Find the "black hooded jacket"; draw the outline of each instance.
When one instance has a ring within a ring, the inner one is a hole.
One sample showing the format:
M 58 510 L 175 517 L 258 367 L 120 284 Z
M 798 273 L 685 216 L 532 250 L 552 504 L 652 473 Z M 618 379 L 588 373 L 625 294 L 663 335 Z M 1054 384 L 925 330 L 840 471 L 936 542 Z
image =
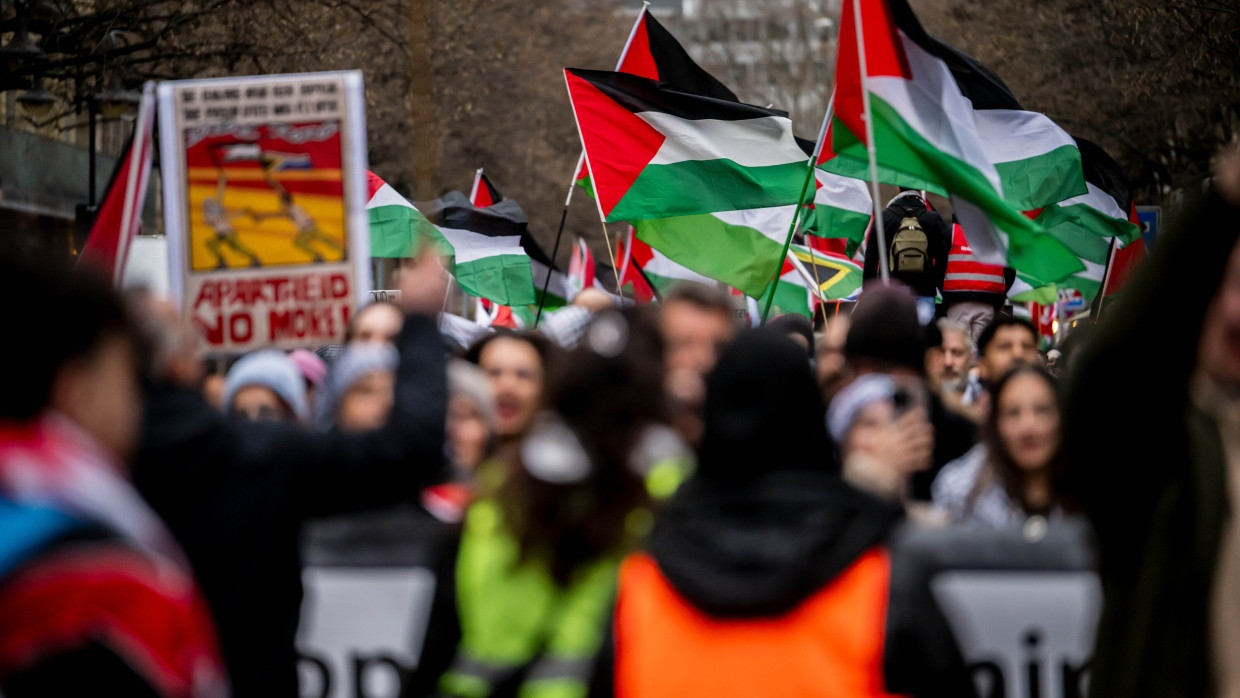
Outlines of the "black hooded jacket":
M 648 550 L 664 577 L 689 603 L 711 617 L 735 619 L 776 617 L 790 612 L 848 570 L 864 553 L 884 545 L 902 517 L 902 508 L 871 496 L 842 481 L 826 434 L 823 405 L 802 350 L 786 338 L 764 329 L 741 336 L 726 350 L 708 381 L 704 432 L 697 475 L 684 484 L 659 515 L 648 541 Z M 970 695 L 959 652 L 948 652 L 955 662 L 927 673 L 920 666 L 892 664 L 884 667 L 889 690 L 925 695 Z M 945 626 L 936 608 L 923 609 L 937 633 Z
M 409 316 L 396 343 L 401 354 L 393 408 L 386 427 L 364 434 L 315 433 L 295 426 L 272 423 L 245 424 L 232 421 L 208 405 L 196 391 L 163 384 L 147 392 L 144 432 L 132 473 L 136 487 L 168 525 L 188 557 L 214 615 L 234 696 L 297 696 L 294 643 L 302 596 L 299 544 L 303 523 L 310 519 L 381 507 L 416 496 L 422 484 L 440 473 L 444 457 L 444 422 L 447 398 L 444 359 L 434 321 L 429 317 Z

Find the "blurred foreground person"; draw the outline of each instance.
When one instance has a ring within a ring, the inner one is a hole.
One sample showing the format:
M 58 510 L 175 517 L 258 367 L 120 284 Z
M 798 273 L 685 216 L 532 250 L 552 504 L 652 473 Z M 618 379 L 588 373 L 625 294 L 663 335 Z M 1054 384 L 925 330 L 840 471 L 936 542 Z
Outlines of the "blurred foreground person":
M 888 615 L 891 560 L 884 544 L 902 511 L 843 483 L 831 458 L 822 405 L 802 349 L 787 338 L 763 329 L 743 334 L 723 352 L 707 386 L 705 424 L 697 473 L 679 489 L 657 518 L 645 552 L 624 561 L 615 618 L 614 688 L 620 698 L 707 696 L 969 696 L 973 693 L 958 652 L 942 643 L 922 644 L 922 631 L 946 624 L 937 607 L 921 605 L 919 619 Z
M 959 459 L 945 466 L 932 485 L 934 507 L 944 510 L 954 523 L 971 522 L 994 528 L 1018 527 L 1034 516 L 1047 518 L 1061 514 L 1052 486 L 1052 473 L 1059 453 L 1061 420 L 1058 394 L 1054 377 L 1041 367 L 1019 363 L 993 386 L 993 407 L 987 416 L 983 431 L 983 442 Z
M 1090 695 L 1102 697 L 1240 695 L 1240 531 L 1235 513 L 1240 504 L 1240 283 L 1240 153 L 1233 151 L 1220 166 L 1209 194 L 1188 204 L 1173 227 L 1160 238 L 1144 268 L 1127 282 L 1123 299 L 1072 363 L 1068 386 L 1064 427 L 1064 490 L 1079 501 L 1095 528 L 1104 602 L 1090 678 Z M 1157 370 L 1150 370 L 1149 355 L 1137 349 L 1149 338 L 1150 318 L 1156 318 L 1160 337 Z
M 584 697 L 597 680 L 598 657 L 607 637 L 619 562 L 649 525 L 644 486 L 633 461 L 645 441 L 660 430 L 666 416 L 659 396 L 662 382 L 654 324 L 643 330 L 642 308 L 624 312 L 604 311 L 588 328 L 579 347 L 552 365 L 545 409 L 537 414 L 508 467 L 483 473 L 478 497 L 468 509 L 456 557 L 437 579 L 435 602 L 416 674 L 405 695 Z
M 928 512 L 924 505 L 910 501 L 912 477 L 929 468 L 932 462 L 934 439 L 933 426 L 929 423 L 925 406 L 917 403 L 916 386 L 903 385 L 890 375 L 873 373 L 861 376 L 837 393 L 827 413 L 828 430 L 837 448 L 844 478 L 853 485 L 874 495 L 900 505 L 920 519 Z
M 0 693 L 7 697 L 64 695 L 221 696 L 228 692 L 212 624 L 185 558 L 166 528 L 127 481 L 127 465 L 138 437 L 141 403 L 139 383 L 140 341 L 121 301 L 103 281 L 4 259 L 0 261 L 0 292 L 22 300 L 10 309 L 9 320 L 22 327 L 42 329 L 20 340 L 0 344 L 0 359 L 14 370 L 0 392 Z
M 733 338 L 737 330 L 728 295 L 718 289 L 691 282 L 684 282 L 673 287 L 663 298 L 660 309 L 660 325 L 666 350 L 667 390 L 671 403 L 673 424 L 687 444 L 696 444 L 701 437 L 701 413 L 705 392 L 705 377 L 712 368 L 722 347 Z
M 838 314 L 830 319 L 820 340 L 816 345 L 815 376 L 824 401 L 829 403 L 833 397 L 852 377 L 852 369 L 848 366 L 844 350 L 850 326 L 849 314 Z
M 297 696 L 294 643 L 303 592 L 299 546 L 303 524 L 312 519 L 377 508 L 414 496 L 421 485 L 438 474 L 442 468 L 446 395 L 443 354 L 433 314 L 441 308 L 446 281 L 436 258 L 425 256 L 401 274 L 402 306 L 407 315 L 395 343 L 400 353 L 393 408 L 382 428 L 358 434 L 322 433 L 280 422 L 245 423 L 229 420 L 211 408 L 192 387 L 176 383 L 163 374 L 148 392 L 145 429 L 132 474 L 139 490 L 166 521 L 186 551 L 216 619 L 235 695 L 242 696 Z

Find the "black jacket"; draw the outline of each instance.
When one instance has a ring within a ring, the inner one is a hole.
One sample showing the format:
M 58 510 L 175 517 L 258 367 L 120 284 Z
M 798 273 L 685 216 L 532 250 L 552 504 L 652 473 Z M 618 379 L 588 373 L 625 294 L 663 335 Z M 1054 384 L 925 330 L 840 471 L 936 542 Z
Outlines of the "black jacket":
M 925 273 L 891 273 L 891 277 L 908 285 L 917 296 L 933 298 L 942 289 L 951 242 L 951 227 L 939 213 L 927 209 L 923 200 L 918 196 L 909 194 L 896 198 L 883 212 L 884 240 L 888 248 L 899 227 L 901 220 L 906 217 L 915 216 L 926 234 L 930 267 Z M 866 280 L 879 277 L 879 253 L 877 249 L 877 237 L 872 230 L 866 241 L 863 276 Z
M 245 424 L 231 421 L 208 405 L 196 391 L 164 385 L 153 388 L 147 395 L 145 429 L 133 470 L 134 484 L 168 525 L 187 554 L 217 622 L 221 646 L 236 696 L 296 696 L 297 690 L 294 643 L 302 595 L 299 543 L 303 521 L 387 505 L 416 495 L 420 485 L 440 472 L 444 458 L 444 423 L 446 408 L 446 380 L 439 334 L 431 317 L 409 316 L 396 343 L 401 352 L 393 410 L 385 428 L 363 435 L 322 434 L 282 423 Z

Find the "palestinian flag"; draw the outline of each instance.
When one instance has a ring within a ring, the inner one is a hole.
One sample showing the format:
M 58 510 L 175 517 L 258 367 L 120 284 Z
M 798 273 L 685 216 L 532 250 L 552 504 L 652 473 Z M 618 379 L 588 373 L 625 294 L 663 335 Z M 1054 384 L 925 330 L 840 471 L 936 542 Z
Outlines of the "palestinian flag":
M 694 95 L 645 78 L 620 73 L 565 69 L 565 77 L 601 217 L 606 221 L 632 221 L 797 204 L 805 172 L 805 156 L 793 136 L 790 121 L 784 112 Z
M 530 258 L 523 246 L 523 238 L 528 236 L 526 215 L 515 201 L 507 199 L 485 208 L 475 207 L 460 191 L 453 191 L 422 207 L 426 217 L 435 224 L 436 238 L 444 252 L 451 255 L 451 271 L 462 288 L 471 295 L 486 298 L 501 305 L 536 303 Z
M 647 244 L 638 237 L 634 228 L 634 234 L 631 239 L 631 255 L 633 262 L 641 267 L 645 277 L 661 295 L 680 283 L 697 283 L 714 286 L 716 282 L 673 261 L 663 253 Z
M 813 202 L 802 214 L 803 220 L 802 228 L 807 234 L 823 238 L 842 239 L 848 241 L 844 249 L 849 256 L 861 246 L 873 214 L 872 203 L 868 186 L 865 181 L 835 174 L 819 169 L 815 169 L 816 190 Z
M 1085 182 L 1081 172 L 1081 156 L 1072 137 L 1044 114 L 1024 110 L 1009 88 L 998 76 L 967 54 L 925 33 L 907 6 L 891 5 L 899 30 L 946 66 L 956 87 L 972 107 L 975 127 L 984 153 L 998 174 L 1004 199 L 1018 210 L 1029 210 L 1085 193 Z M 936 181 L 920 178 L 910 173 L 887 171 L 879 175 L 890 183 L 947 194 Z M 868 159 L 847 157 L 823 165 L 829 170 L 868 180 Z M 910 21 L 902 22 L 905 12 Z
M 831 126 L 832 140 L 820 162 L 829 161 L 833 153 L 856 162 L 868 162 L 863 88 L 869 92 L 877 157 L 886 181 L 950 194 L 954 212 L 968 234 L 970 246 L 984 263 L 1007 264 L 1037 279 L 1063 279 L 1082 268 L 1075 255 L 1033 223 L 1005 199 L 1002 178 L 985 145 L 973 105 L 962 92 L 947 61 L 938 55 L 939 43 L 931 41 L 904 0 L 868 0 L 860 5 L 868 75 L 861 79 L 854 3 L 845 3 L 841 21 L 836 78 L 835 118 Z M 892 172 L 908 180 L 891 181 Z
M 619 261 L 619 280 L 622 291 L 625 286 L 631 287 L 634 300 L 640 304 L 648 303 L 654 300 L 656 293 L 650 284 L 643 271 L 643 264 L 650 261 L 651 255 L 649 246 L 636 239 L 633 227 L 629 226 L 625 234 L 618 238 L 616 256 Z M 642 248 L 640 253 L 636 248 Z
M 762 297 L 780 266 L 780 258 L 796 207 L 786 205 L 773 207 L 634 221 L 637 238 L 663 253 L 670 260 L 708 278 L 733 286 L 751 297 Z M 648 273 L 656 273 L 649 267 L 645 267 Z
M 470 202 L 475 206 L 479 208 L 485 208 L 501 201 L 503 197 L 484 174 L 483 169 L 479 168 L 476 172 L 474 181 L 469 198 Z
M 371 256 L 378 258 L 407 258 L 413 256 L 415 239 L 426 239 L 435 237 L 434 225 L 418 209 L 373 172 L 367 171 L 368 187 L 368 198 L 367 209 L 370 228 Z

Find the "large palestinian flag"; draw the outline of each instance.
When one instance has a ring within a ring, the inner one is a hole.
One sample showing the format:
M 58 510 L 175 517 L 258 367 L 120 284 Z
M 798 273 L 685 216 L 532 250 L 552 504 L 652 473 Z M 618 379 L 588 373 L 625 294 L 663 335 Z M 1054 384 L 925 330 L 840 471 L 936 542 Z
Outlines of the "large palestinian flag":
M 710 286 L 716 285 L 715 281 L 675 262 L 662 252 L 652 247 L 640 239 L 635 232 L 630 238 L 631 258 L 634 264 L 640 267 L 645 277 L 660 294 L 668 292 L 672 287 L 680 283 L 698 283 Z
M 1045 115 L 1025 110 L 1005 83 L 990 70 L 967 54 L 925 33 L 906 5 L 897 0 L 891 6 L 895 22 L 901 31 L 947 68 L 956 87 L 972 108 L 975 126 L 982 149 L 998 175 L 1004 199 L 1018 210 L 1029 210 L 1085 193 L 1085 182 L 1081 173 L 1081 157 L 1071 136 Z M 829 171 L 868 179 L 868 162 L 865 158 L 845 157 L 828 163 L 835 153 L 829 150 L 821 160 Z M 918 178 L 914 173 L 886 171 L 879 176 L 890 183 L 947 194 L 936 180 Z
M 968 234 L 972 250 L 986 263 L 1008 264 L 1039 280 L 1063 278 L 1082 268 L 1075 255 L 1031 221 L 1004 198 L 1003 180 L 983 140 L 973 104 L 965 97 L 947 61 L 939 55 L 939 43 L 931 41 L 904 0 L 868 0 L 860 4 L 868 75 L 861 79 L 854 3 L 844 3 L 837 63 L 835 110 L 830 148 L 824 148 L 824 162 L 834 154 L 859 162 L 867 162 L 864 99 L 868 90 L 877 156 L 884 181 L 949 193 L 956 216 Z M 905 179 L 894 181 L 888 176 L 894 173 Z
M 793 136 L 790 121 L 784 112 L 681 92 L 665 84 L 623 73 L 566 69 L 565 76 L 601 216 L 606 221 L 632 221 L 797 204 L 805 172 L 805 156 Z

